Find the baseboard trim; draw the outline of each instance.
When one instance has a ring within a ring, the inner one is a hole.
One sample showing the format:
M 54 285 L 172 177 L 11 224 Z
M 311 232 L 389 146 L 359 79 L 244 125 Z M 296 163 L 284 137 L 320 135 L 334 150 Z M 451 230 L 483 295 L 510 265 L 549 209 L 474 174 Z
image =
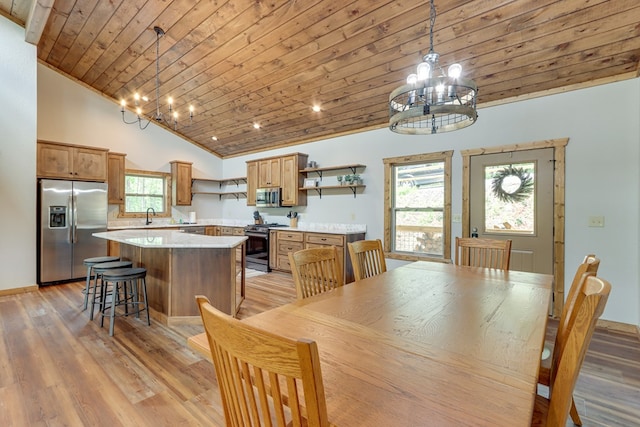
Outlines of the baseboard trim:
M 37 291 L 40 287 L 37 285 L 32 285 L 28 286 L 19 288 L 5 289 L 0 290 L 0 296 L 16 295 L 19 294 Z
M 640 326 L 618 322 L 601 319 L 597 321 L 597 327 L 613 331 L 637 335 L 640 338 Z

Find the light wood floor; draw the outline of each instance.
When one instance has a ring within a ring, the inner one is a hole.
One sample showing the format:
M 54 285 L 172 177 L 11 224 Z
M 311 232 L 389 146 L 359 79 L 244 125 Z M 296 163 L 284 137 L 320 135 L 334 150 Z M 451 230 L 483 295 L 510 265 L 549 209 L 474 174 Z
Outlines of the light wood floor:
M 213 365 L 188 349 L 185 338 L 203 331 L 200 326 L 183 326 L 170 329 L 153 320 L 151 328 L 136 319 L 117 318 L 114 338 L 108 337 L 108 328 L 100 328 L 98 321 L 89 321 L 87 313 L 80 310 L 82 282 L 41 288 L 38 292 L 0 297 L 0 426 L 213 426 L 224 425 Z M 599 330 L 594 337 L 575 392 L 576 401 L 585 426 L 640 426 L 640 341 L 637 336 Z M 272 273 L 247 279 L 247 298 L 240 313 L 242 318 L 294 300 L 295 293 L 290 275 Z

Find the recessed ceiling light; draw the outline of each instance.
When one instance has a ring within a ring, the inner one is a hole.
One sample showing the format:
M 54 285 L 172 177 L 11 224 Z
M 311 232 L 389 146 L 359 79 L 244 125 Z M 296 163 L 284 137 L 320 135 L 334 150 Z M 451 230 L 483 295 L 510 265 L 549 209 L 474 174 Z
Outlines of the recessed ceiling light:
M 321 107 L 318 105 L 314 105 L 313 104 L 312 109 L 315 112 L 319 112 L 321 111 Z
M 219 140 L 218 139 L 216 136 L 212 136 L 211 139 L 215 141 Z
M 259 123 L 254 123 L 253 126 L 255 129 L 260 129 L 260 127 L 261 127 Z

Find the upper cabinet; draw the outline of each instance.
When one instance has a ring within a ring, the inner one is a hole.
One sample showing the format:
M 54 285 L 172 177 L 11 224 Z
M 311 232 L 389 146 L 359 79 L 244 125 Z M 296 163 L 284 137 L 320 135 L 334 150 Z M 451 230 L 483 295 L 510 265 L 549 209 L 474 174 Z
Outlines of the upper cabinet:
M 308 156 L 305 154 L 298 153 L 282 157 L 281 166 L 281 194 L 283 206 L 305 206 L 307 203 L 307 192 L 298 190 L 303 186 L 304 176 L 300 171 L 306 165 Z
M 125 175 L 125 154 L 109 152 L 108 155 L 108 204 L 116 204 L 120 205 L 124 203 L 125 183 L 124 185 Z
M 247 206 L 255 206 L 256 202 L 255 198 L 256 188 L 271 187 L 281 187 L 282 206 L 295 206 L 306 205 L 306 191 L 300 191 L 304 180 L 304 175 L 299 172 L 304 168 L 307 161 L 308 155 L 300 153 L 289 154 L 289 155 L 260 159 L 247 162 Z
M 49 142 L 41 142 L 39 141 L 37 145 L 37 176 L 40 178 L 60 178 L 65 179 L 103 182 L 107 181 L 107 149 L 77 146 L 73 145 Z
M 258 162 L 258 188 L 269 187 L 281 187 L 281 158 L 277 158 L 271 158 L 260 160 Z
M 171 163 L 172 193 L 172 204 L 176 206 L 191 206 L 192 170 L 192 162 L 172 161 Z
M 248 161 L 247 164 L 247 206 L 256 206 L 256 191 L 258 184 L 258 161 Z

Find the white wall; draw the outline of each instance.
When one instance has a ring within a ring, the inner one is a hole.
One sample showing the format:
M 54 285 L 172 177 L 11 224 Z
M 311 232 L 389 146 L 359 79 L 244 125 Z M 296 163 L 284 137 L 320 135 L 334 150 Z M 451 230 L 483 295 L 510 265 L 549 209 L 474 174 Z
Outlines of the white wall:
M 36 144 L 36 50 L 34 46 L 24 42 L 24 29 L 3 17 L 0 17 L 0 98 L 4 107 L 0 119 L 0 192 L 2 207 L 0 211 L 0 233 L 2 237 L 0 247 L 0 290 L 26 287 L 36 285 Z
M 454 149 L 452 213 L 462 213 L 462 168 L 460 150 L 568 137 L 566 175 L 566 272 L 565 283 L 570 284 L 577 265 L 588 252 L 596 253 L 602 260 L 599 275 L 612 282 L 613 288 L 603 319 L 640 325 L 640 288 L 638 266 L 639 229 L 638 224 L 640 202 L 637 186 L 640 181 L 639 169 L 640 115 L 640 80 L 636 79 L 567 93 L 480 110 L 478 122 L 470 127 L 453 133 L 423 136 L 406 136 L 394 134 L 387 129 L 372 131 L 255 155 L 224 160 L 224 172 L 228 177 L 244 173 L 246 160 L 296 151 L 306 153 L 321 166 L 361 163 L 368 165 L 362 175 L 367 186 L 363 194 L 354 199 L 350 192 L 339 195 L 323 195 L 322 199 L 309 192 L 308 205 L 297 210 L 301 212 L 300 221 L 320 222 L 367 223 L 367 238 L 383 238 L 383 158 L 387 157 Z M 252 208 L 228 200 L 224 205 L 223 216 L 251 218 Z M 287 209 L 263 209 L 268 218 L 285 223 Z M 605 228 L 587 228 L 587 218 L 593 215 L 604 215 Z M 604 100 L 616 100 L 615 108 L 603 108 Z M 453 224 L 453 235 L 461 235 L 461 224 Z M 391 267 L 401 264 L 390 259 Z
M 170 172 L 170 161 L 175 160 L 193 162 L 193 176 L 199 178 L 217 178 L 221 176 L 222 166 L 221 159 L 152 123 L 144 130 L 140 130 L 137 124 L 129 125 L 123 123 L 119 105 L 100 95 L 76 83 L 43 65 L 38 64 L 38 116 L 37 139 L 107 148 L 112 151 L 126 154 L 126 168 L 144 170 Z M 221 205 L 212 199 L 195 197 L 193 206 L 173 208 L 185 215 L 195 209 L 201 218 L 219 218 L 221 214 Z M 127 111 L 127 120 L 131 121 L 135 116 Z M 110 220 L 117 209 L 110 209 Z

